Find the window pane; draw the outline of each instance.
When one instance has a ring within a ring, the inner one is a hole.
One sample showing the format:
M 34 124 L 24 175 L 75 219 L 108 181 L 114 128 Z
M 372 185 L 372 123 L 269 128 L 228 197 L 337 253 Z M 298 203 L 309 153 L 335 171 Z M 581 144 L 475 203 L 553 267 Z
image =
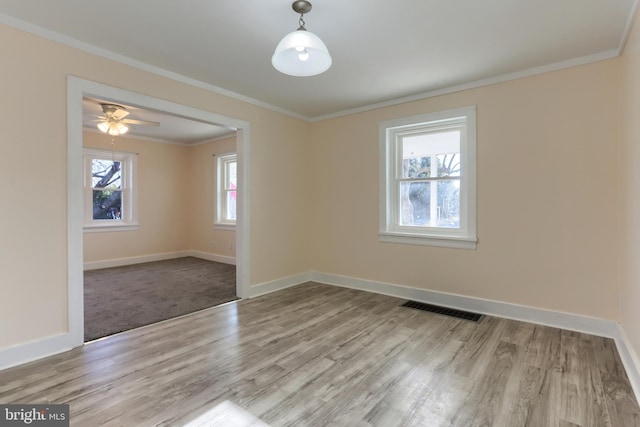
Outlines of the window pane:
M 236 191 L 229 191 L 228 193 L 227 191 L 226 208 L 226 219 L 229 220 L 236 220 Z
M 101 159 L 92 159 L 92 188 L 98 188 L 121 189 L 121 162 Z
M 400 182 L 400 225 L 405 226 L 460 228 L 460 180 L 440 180 L 428 182 Z M 432 207 L 432 200 L 436 201 Z
M 402 147 L 402 178 L 424 178 L 440 176 L 458 176 L 460 167 L 459 162 L 460 140 L 461 134 L 460 130 L 448 130 L 437 132 L 427 132 L 411 135 L 404 136 L 401 141 Z M 437 175 L 435 170 L 431 172 L 432 164 L 436 162 L 439 164 L 433 166 L 438 168 Z
M 437 182 L 437 220 L 435 226 L 439 227 L 456 228 L 460 227 L 460 180 L 444 180 Z
M 429 226 L 430 222 L 431 182 L 422 182 L 416 183 L 404 182 L 400 184 L 400 225 L 407 226 Z
M 455 176 L 460 176 L 460 153 L 450 153 L 448 154 L 441 154 L 437 155 L 438 167 L 438 177 Z
M 415 158 L 403 159 L 402 166 L 402 178 L 427 178 L 431 176 L 430 169 L 431 171 L 431 157 L 417 157 Z
M 228 171 L 228 189 L 236 189 L 237 187 L 237 162 L 229 162 L 227 163 Z
M 93 190 L 93 220 L 122 220 L 122 191 L 102 190 Z

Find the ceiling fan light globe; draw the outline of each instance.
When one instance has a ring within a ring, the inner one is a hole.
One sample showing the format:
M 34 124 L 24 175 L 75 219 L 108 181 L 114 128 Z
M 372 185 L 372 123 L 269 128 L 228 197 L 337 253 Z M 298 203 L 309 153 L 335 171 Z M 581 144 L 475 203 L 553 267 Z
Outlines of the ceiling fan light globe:
M 104 133 L 106 133 L 109 131 L 110 127 L 109 123 L 105 122 L 100 122 L 102 123 L 98 123 L 97 126 L 100 131 Z
M 332 59 L 326 46 L 318 36 L 306 30 L 296 30 L 286 35 L 277 46 L 272 57 L 272 64 L 276 70 L 288 75 L 295 76 L 311 76 L 320 74 L 329 69 L 332 63 Z M 306 54 L 299 54 L 306 51 Z
M 127 133 L 129 129 L 127 126 L 121 123 L 117 123 L 115 126 L 117 130 L 118 134 L 122 135 L 123 134 Z

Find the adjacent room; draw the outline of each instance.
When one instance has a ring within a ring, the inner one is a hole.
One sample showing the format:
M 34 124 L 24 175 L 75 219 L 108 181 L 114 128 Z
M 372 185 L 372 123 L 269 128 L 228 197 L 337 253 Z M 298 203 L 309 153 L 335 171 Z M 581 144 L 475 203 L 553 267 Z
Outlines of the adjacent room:
M 84 98 L 82 143 L 85 190 L 83 207 L 84 325 L 84 340 L 88 341 L 193 312 L 237 299 L 235 273 L 235 222 L 236 150 L 235 131 L 224 127 L 102 99 Z M 218 191 L 226 185 L 229 191 Z
M 0 3 L 1 116 L 5 122 L 1 144 L 4 205 L 0 237 L 0 423 L 24 413 L 57 413 L 72 425 L 469 426 L 640 426 L 640 153 L 640 22 L 636 0 L 568 0 L 561 2 L 408 1 L 404 3 L 260 2 L 239 9 L 237 2 L 184 4 L 146 1 L 103 4 L 73 0 L 57 2 L 9 0 Z M 226 285 L 212 301 L 216 281 Z

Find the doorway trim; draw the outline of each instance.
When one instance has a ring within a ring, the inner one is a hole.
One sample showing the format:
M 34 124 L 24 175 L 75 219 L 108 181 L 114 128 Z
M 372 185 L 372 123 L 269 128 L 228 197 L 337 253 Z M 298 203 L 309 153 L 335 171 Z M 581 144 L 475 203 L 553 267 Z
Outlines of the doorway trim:
M 67 76 L 67 235 L 68 279 L 68 328 L 72 347 L 82 346 L 84 342 L 83 220 L 82 132 L 83 112 L 82 101 L 83 97 L 94 97 L 108 99 L 140 107 L 163 112 L 231 128 L 236 130 L 238 162 L 238 186 L 236 240 L 236 291 L 239 298 L 250 297 L 249 264 L 249 214 L 248 203 L 249 197 L 250 122 L 191 107 L 72 76 Z

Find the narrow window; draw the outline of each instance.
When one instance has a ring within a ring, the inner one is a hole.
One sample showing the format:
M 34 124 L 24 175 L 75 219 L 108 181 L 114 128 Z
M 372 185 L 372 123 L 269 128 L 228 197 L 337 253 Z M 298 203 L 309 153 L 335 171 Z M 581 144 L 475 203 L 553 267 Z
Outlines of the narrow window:
M 217 199 L 215 226 L 234 228 L 236 223 L 237 178 L 237 155 L 233 153 L 231 154 L 218 155 L 216 164 L 217 170 Z
M 380 240 L 387 242 L 442 246 L 472 249 L 476 246 L 476 239 L 475 128 L 475 106 L 454 110 L 380 123 L 381 181 Z

